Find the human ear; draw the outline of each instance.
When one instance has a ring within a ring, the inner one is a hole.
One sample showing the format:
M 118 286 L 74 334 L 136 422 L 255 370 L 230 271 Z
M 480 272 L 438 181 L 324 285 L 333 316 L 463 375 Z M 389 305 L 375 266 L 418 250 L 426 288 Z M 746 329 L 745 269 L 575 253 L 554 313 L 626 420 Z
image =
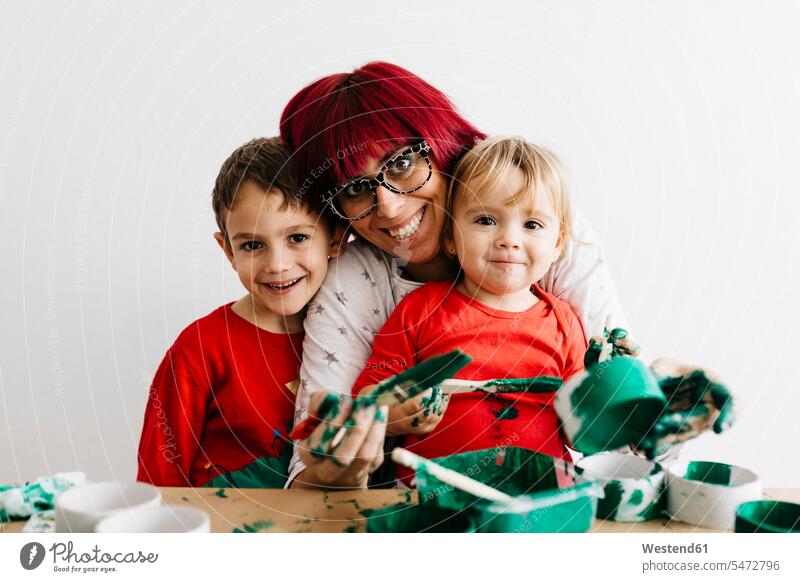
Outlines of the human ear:
M 565 251 L 566 243 L 567 236 L 564 228 L 560 228 L 559 237 L 555 247 L 554 256 L 554 261 L 558 261 L 562 259 Z
M 345 227 L 341 225 L 337 225 L 334 230 L 329 246 L 328 254 L 329 258 L 336 258 L 340 256 L 346 246 L 345 231 Z
M 446 228 L 442 236 L 442 246 L 443 250 L 450 258 L 455 259 L 457 258 L 457 253 L 453 229 L 454 225 L 451 225 L 450 228 Z
M 236 270 L 236 265 L 234 255 L 231 247 L 225 235 L 220 232 L 216 232 L 213 236 L 223 251 L 226 257 L 230 263 L 233 269 Z

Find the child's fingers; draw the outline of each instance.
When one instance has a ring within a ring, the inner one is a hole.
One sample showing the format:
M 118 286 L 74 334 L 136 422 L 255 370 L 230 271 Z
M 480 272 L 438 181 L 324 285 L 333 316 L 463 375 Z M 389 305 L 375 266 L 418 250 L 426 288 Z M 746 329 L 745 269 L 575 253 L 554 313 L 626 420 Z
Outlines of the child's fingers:
M 329 459 L 331 462 L 344 470 L 352 465 L 366 439 L 373 424 L 377 410 L 376 405 L 370 405 L 354 411 L 350 418 L 346 422 L 346 430 L 339 443 L 330 449 L 329 454 Z
M 372 424 L 360 450 L 359 451 L 355 462 L 363 463 L 366 469 L 371 473 L 375 471 L 382 464 L 384 456 L 384 451 L 383 444 L 385 439 L 386 429 L 387 407 L 383 406 L 377 411 Z
M 327 417 L 323 419 L 321 423 L 301 445 L 307 449 L 313 457 L 320 459 L 325 457 L 335 441 L 342 437 L 338 436 L 347 426 L 347 421 L 351 415 L 352 405 L 350 401 L 339 402 L 334 408 L 332 408 L 329 412 Z

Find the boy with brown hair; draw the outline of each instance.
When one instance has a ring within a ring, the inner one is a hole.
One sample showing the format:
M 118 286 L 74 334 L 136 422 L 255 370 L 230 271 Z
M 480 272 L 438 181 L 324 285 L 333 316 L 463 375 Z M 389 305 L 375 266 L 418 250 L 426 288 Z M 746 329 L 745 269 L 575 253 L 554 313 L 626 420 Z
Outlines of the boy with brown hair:
M 161 486 L 282 487 L 286 481 L 292 443 L 288 436 L 292 425 L 303 337 L 303 322 L 306 306 L 319 288 L 327 272 L 328 260 L 339 253 L 341 232 L 321 205 L 300 196 L 289 153 L 277 137 L 256 139 L 236 149 L 224 163 L 218 175 L 211 200 L 220 231 L 214 236 L 248 293 L 239 300 L 225 305 L 187 326 L 167 352 L 153 380 L 147 403 L 138 454 L 138 480 Z

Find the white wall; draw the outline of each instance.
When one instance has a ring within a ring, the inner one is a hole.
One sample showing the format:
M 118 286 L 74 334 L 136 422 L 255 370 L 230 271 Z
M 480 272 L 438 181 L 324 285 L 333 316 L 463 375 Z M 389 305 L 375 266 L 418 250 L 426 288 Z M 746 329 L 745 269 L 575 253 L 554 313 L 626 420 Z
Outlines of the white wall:
M 622 301 L 649 355 L 671 355 L 710 366 L 723 374 L 740 398 L 741 418 L 730 434 L 702 437 L 688 447 L 688 455 L 739 463 L 757 470 L 771 486 L 800 485 L 798 459 L 800 394 L 792 337 L 800 322 L 790 298 L 800 296 L 797 169 L 800 152 L 798 4 L 775 2 L 517 2 L 511 3 L 247 2 L 35 4 L 20 0 L 4 3 L 0 20 L 0 315 L 0 483 L 81 467 L 92 478 L 134 478 L 136 448 L 148 383 L 166 348 L 186 324 L 242 292 L 211 237 L 210 190 L 219 164 L 235 146 L 254 136 L 275 134 L 281 109 L 292 94 L 317 77 L 378 59 L 398 62 L 444 89 L 473 121 L 488 132 L 517 133 L 556 149 L 571 167 L 578 204 L 604 239 Z

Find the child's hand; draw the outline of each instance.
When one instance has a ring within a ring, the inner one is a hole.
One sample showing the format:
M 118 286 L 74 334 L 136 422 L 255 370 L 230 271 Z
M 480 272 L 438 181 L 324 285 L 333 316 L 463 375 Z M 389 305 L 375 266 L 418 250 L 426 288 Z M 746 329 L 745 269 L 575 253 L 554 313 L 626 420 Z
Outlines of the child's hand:
M 605 361 L 614 357 L 637 357 L 642 349 L 629 337 L 628 331 L 622 328 L 614 328 L 609 331 L 610 323 L 607 323 L 603 337 L 597 336 L 590 338 L 589 343 L 584 359 L 584 366 L 588 368 L 600 362 Z
M 387 434 L 393 436 L 409 434 L 426 434 L 434 430 L 443 417 L 449 401 L 449 396 L 443 396 L 439 387 L 426 390 L 402 404 L 389 408 L 387 427 Z
M 668 399 L 667 409 L 650 431 L 638 448 L 650 458 L 661 455 L 674 445 L 683 442 L 711 429 L 717 434 L 730 427 L 734 420 L 734 402 L 732 394 L 712 371 L 679 363 L 671 358 L 662 358 L 653 362 L 650 367 L 659 379 L 659 384 Z
M 307 468 L 293 481 L 292 487 L 307 487 L 366 488 L 369 475 L 383 463 L 383 443 L 386 430 L 386 407 L 378 407 L 367 398 L 356 402 L 332 392 L 318 392 L 311 395 L 309 412 L 312 417 L 326 400 L 330 406 L 326 406 L 327 414 L 321 415 L 321 423 L 309 437 L 299 442 L 300 456 Z

